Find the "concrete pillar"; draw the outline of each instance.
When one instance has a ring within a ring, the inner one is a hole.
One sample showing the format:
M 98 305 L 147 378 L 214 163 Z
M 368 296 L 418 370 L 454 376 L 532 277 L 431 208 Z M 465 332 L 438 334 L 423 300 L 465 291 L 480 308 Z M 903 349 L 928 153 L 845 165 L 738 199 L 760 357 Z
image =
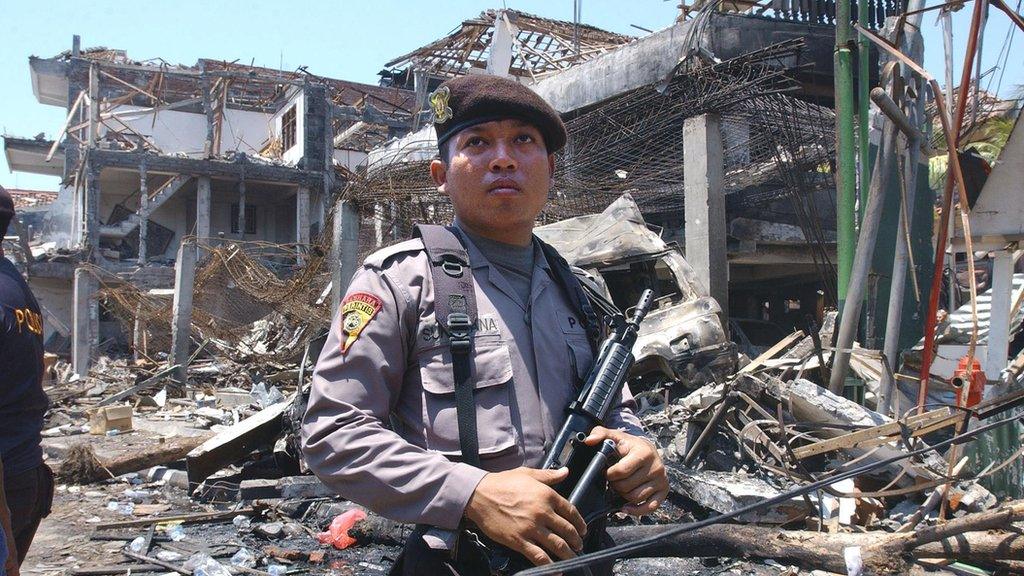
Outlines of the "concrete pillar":
M 99 64 L 95 62 L 91 62 L 89 69 L 89 79 L 88 94 L 89 98 L 88 111 L 87 146 L 91 148 L 95 147 L 98 138 L 99 120 Z
M 994 253 L 992 277 L 992 293 L 987 353 L 983 363 L 986 376 L 988 380 L 998 380 L 1001 372 L 1006 366 L 1008 361 L 1010 320 L 1012 293 L 1012 282 L 1014 263 L 1013 250 L 999 250 Z
M 100 193 L 99 182 L 99 170 L 95 169 L 90 162 L 86 169 L 86 182 L 83 197 L 82 223 L 82 244 L 87 252 L 87 259 L 91 261 L 100 257 L 99 248 L 99 223 L 98 214 Z
M 244 178 L 239 181 L 238 188 L 239 193 L 238 216 L 239 238 L 244 240 L 246 227 L 246 184 Z
M 383 246 L 384 236 L 384 211 L 382 203 L 374 203 L 374 214 L 373 219 L 375 248 L 379 248 Z
M 197 183 L 196 229 L 196 234 L 198 241 L 207 242 L 211 234 L 211 181 L 209 176 L 199 176 Z
M 195 238 L 187 235 L 182 241 L 177 253 L 177 259 L 175 267 L 175 282 L 172 313 L 172 339 L 171 364 L 180 366 L 174 373 L 174 379 L 183 386 L 187 381 L 187 366 L 190 350 L 190 326 L 191 322 L 196 261 Z
M 202 104 L 206 119 L 206 135 L 204 145 L 204 158 L 211 158 L 213 155 L 214 127 L 215 123 L 212 101 L 211 86 L 205 67 L 205 63 L 200 61 L 199 65 L 200 69 L 200 83 Z
M 352 277 L 355 272 L 358 260 L 359 214 L 351 202 L 338 200 L 335 207 L 332 243 L 333 250 L 332 257 L 332 316 L 336 311 Z
M 728 317 L 728 264 L 727 260 L 723 152 L 720 119 L 715 115 L 708 114 L 684 120 L 683 130 L 685 171 L 684 176 L 684 198 L 686 259 L 695 271 L 699 279 L 721 306 L 723 323 Z
M 401 240 L 401 232 L 399 224 L 399 211 L 396 200 L 389 203 L 390 211 L 391 230 L 390 239 L 394 242 Z
M 138 258 L 138 262 L 140 266 L 145 266 L 147 259 L 147 245 L 148 231 L 149 209 L 149 199 L 147 183 L 147 168 L 144 158 L 139 167 L 140 179 L 139 237 Z
M 148 355 L 146 351 L 146 324 L 143 318 L 143 308 L 141 303 L 136 304 L 133 334 L 133 359 L 139 360 Z
M 308 251 L 310 239 L 310 189 L 306 186 L 300 186 L 296 194 L 296 251 L 297 261 L 301 266 L 305 261 L 305 255 Z
M 73 318 L 72 341 L 72 367 L 74 372 L 83 378 L 87 376 L 98 328 L 98 305 L 94 297 L 95 287 L 95 280 L 86 268 L 80 267 L 75 269 L 73 285 Z

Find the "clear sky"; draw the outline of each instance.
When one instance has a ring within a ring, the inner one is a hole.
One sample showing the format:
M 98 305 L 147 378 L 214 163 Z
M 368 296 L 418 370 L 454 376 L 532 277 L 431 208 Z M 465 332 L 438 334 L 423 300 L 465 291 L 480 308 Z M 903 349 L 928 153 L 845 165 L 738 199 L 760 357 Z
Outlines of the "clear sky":
M 170 63 L 194 65 L 199 58 L 212 58 L 293 70 L 302 64 L 318 75 L 376 84 L 378 71 L 389 60 L 446 35 L 463 21 L 486 9 L 508 7 L 556 19 L 572 20 L 573 0 L 392 0 L 273 2 L 258 0 L 243 3 L 212 0 L 168 0 L 134 3 L 95 0 L 90 2 L 58 0 L 0 0 L 0 132 L 14 136 L 31 137 L 43 131 L 49 139 L 60 127 L 67 111 L 39 104 L 32 95 L 28 63 L 30 54 L 48 58 L 70 48 L 73 34 L 81 35 L 83 48 L 101 46 L 126 50 L 133 60 L 161 58 Z M 646 35 L 631 24 L 656 31 L 672 24 L 678 10 L 676 0 L 582 0 L 583 23 L 630 35 Z M 984 39 L 983 69 L 994 67 L 1012 25 L 1004 14 L 992 8 Z M 1016 30 L 999 93 L 1005 97 L 1013 96 L 1024 81 L 1024 34 Z M 923 30 L 926 48 L 926 66 L 943 84 L 944 70 L 941 30 L 933 13 L 925 15 Z M 0 153 L 0 184 L 6 187 L 57 190 L 58 178 L 10 172 Z M 955 62 L 962 61 L 971 4 L 954 15 Z M 1001 70 L 994 71 L 991 89 L 995 90 Z M 1010 0 L 1020 11 L 1020 1 Z

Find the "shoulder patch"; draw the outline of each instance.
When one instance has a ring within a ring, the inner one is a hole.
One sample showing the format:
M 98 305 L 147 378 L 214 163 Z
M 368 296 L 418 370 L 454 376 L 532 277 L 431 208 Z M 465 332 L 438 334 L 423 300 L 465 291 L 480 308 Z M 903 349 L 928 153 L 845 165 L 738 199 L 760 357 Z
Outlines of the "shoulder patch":
M 346 353 L 365 327 L 383 307 L 383 302 L 379 297 L 365 292 L 357 292 L 349 295 L 343 300 L 341 307 L 341 327 L 344 339 L 341 345 L 341 353 Z
M 424 244 L 421 239 L 416 238 L 408 240 L 380 249 L 366 257 L 363 265 L 375 268 L 383 268 L 388 259 L 403 253 L 417 252 L 425 250 Z

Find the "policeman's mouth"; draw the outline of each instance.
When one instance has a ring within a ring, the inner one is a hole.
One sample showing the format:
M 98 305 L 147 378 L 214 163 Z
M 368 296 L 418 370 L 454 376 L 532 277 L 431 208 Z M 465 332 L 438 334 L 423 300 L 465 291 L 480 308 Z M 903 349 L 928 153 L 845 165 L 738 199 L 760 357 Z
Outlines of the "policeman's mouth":
M 509 179 L 499 179 L 489 184 L 488 189 L 488 194 L 495 196 L 508 196 L 517 195 L 521 193 L 520 185 L 516 181 Z

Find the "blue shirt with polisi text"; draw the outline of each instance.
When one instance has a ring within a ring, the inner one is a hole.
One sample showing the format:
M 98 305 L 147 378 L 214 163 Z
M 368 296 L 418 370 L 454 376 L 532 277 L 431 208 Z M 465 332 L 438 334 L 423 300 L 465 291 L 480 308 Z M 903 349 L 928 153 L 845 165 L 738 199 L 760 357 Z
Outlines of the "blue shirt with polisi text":
M 5 476 L 10 477 L 30 470 L 42 464 L 41 436 L 48 399 L 42 388 L 43 364 L 43 338 L 42 315 L 38 304 L 21 274 L 8 259 L 0 257 L 0 450 Z

